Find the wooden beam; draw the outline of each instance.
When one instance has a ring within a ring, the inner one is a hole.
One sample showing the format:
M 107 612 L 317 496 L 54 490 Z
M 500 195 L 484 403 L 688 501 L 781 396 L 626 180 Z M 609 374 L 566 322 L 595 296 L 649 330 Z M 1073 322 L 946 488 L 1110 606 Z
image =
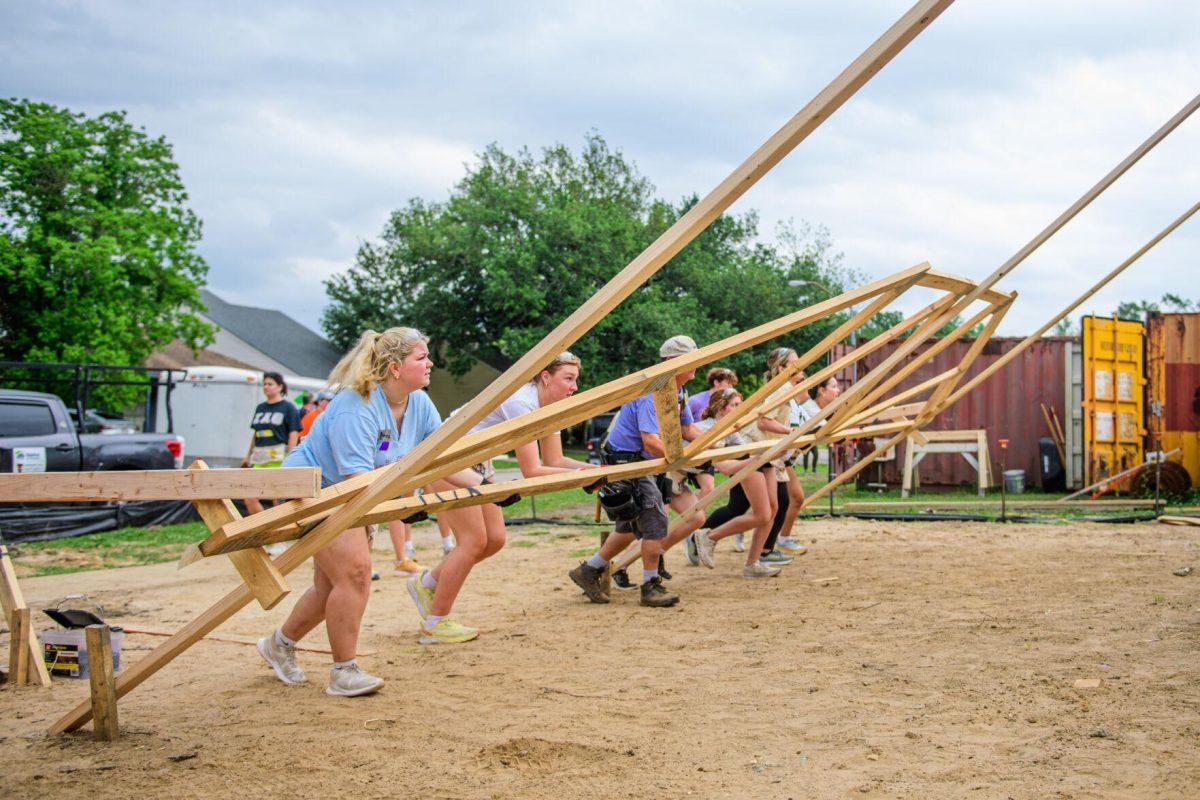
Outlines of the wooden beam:
M 26 607 L 13 609 L 9 616 L 10 639 L 9 654 L 9 682 L 15 685 L 23 685 L 29 682 L 29 675 L 30 655 L 27 643 L 31 629 L 30 610 Z
M 801 371 L 806 369 L 829 349 L 863 324 L 872 316 L 894 300 L 913 284 L 909 283 L 900 285 L 880 295 L 861 311 L 853 315 L 798 358 L 794 364 L 766 382 L 744 400 L 740 407 L 724 417 L 714 422 L 713 426 L 686 447 L 684 452 L 693 453 L 706 449 L 733 429 L 742 427 L 752 419 L 756 419 L 775 409 L 779 403 L 764 405 L 774 392 L 783 386 Z M 820 377 L 808 376 L 802 384 L 807 389 L 806 382 L 816 386 Z
M 950 398 L 951 405 L 1008 364 L 1033 343 L 1042 337 L 1055 325 L 1093 296 L 1193 215 L 1200 209 L 1200 202 L 1197 202 L 1165 228 L 1066 307 L 958 389 Z
M 671 464 L 683 458 L 683 442 L 681 430 L 681 414 L 677 388 L 673 378 L 652 392 L 660 436 L 663 442 L 666 460 Z
M 409 493 L 419 485 L 409 478 L 424 472 L 435 458 L 535 374 L 558 353 L 571 345 L 665 264 L 822 123 L 949 6 L 952 0 L 920 0 L 813 100 L 710 193 L 693 206 L 640 255 L 487 388 L 409 454 L 381 472 L 373 482 L 275 561 L 283 575 L 304 562 L 380 501 Z M 238 590 L 229 595 L 140 661 L 117 679 L 118 696 L 133 688 L 247 603 L 250 592 Z M 90 718 L 90 706 L 85 702 L 70 711 L 50 728 L 58 733 L 77 728 Z
M 7 502 L 70 502 L 142 500 L 196 500 L 230 498 L 283 499 L 316 497 L 320 489 L 320 473 L 318 468 L 299 467 L 270 469 L 222 469 L 199 472 L 191 470 L 125 470 L 0 474 L 0 496 Z
M 93 737 L 96 741 L 111 742 L 119 738 L 118 710 L 114 679 L 111 631 L 106 624 L 87 626 L 85 630 L 90 686 L 90 698 L 93 720 Z
M 841 508 L 847 511 L 883 511 L 915 508 L 949 510 L 985 510 L 999 507 L 1000 500 L 941 501 L 915 500 L 910 499 L 890 501 L 853 501 L 844 503 Z M 1092 509 L 1133 508 L 1145 508 L 1154 506 L 1154 500 L 1098 500 L 1096 501 L 1077 501 L 1070 504 L 1070 508 Z M 1057 510 L 1063 510 L 1063 505 L 1053 500 L 1009 500 L 1005 502 L 1009 508 Z
M 601 479 L 611 481 L 661 473 L 670 466 L 664 458 L 508 481 L 500 483 L 400 498 L 381 503 L 356 521 L 355 526 L 370 525 L 408 517 L 419 511 L 434 514 L 447 509 L 498 502 L 516 494 L 528 496 L 588 486 Z M 303 535 L 303 526 L 292 526 L 288 528 L 245 535 L 229 540 L 217 534 L 200 543 L 196 552 L 201 556 L 213 556 L 229 553 L 238 549 L 295 540 Z M 685 457 L 677 466 L 695 466 L 710 460 L 735 459 L 765 451 L 773 445 L 772 441 L 761 441 L 740 445 L 713 449 Z M 834 439 L 889 434 L 909 425 L 905 422 L 876 425 L 853 429 L 834 435 Z M 810 442 L 816 437 L 811 434 L 798 439 L 798 447 Z
M 745 348 L 774 338 L 895 288 L 909 285 L 929 268 L 927 264 L 920 264 L 789 315 L 698 349 L 689 354 L 658 363 L 648 368 L 458 439 L 432 460 L 427 470 L 410 478 L 412 486 L 425 486 L 433 480 L 529 441 L 535 440 L 650 392 L 655 383 L 673 377 L 677 373 L 713 362 Z M 318 498 L 285 503 L 230 524 L 224 532 L 231 538 L 280 528 L 351 501 L 360 492 L 370 486 L 389 468 L 363 473 L 323 490 Z
M 230 561 L 262 607 L 269 610 L 279 603 L 291 591 L 285 579 L 262 547 L 239 550 L 229 554 Z M 228 523 L 241 517 L 231 501 L 226 500 L 194 500 L 193 504 L 210 531 L 216 531 Z M 202 473 L 208 469 L 204 461 L 197 459 L 187 470 Z
M 28 608 L 21 591 L 17 577 L 4 540 L 0 536 L 0 607 L 6 620 L 10 619 L 14 610 Z M 25 644 L 28 651 L 29 675 L 29 682 L 35 682 L 43 687 L 49 687 L 51 683 L 50 676 L 32 623 L 24 633 Z

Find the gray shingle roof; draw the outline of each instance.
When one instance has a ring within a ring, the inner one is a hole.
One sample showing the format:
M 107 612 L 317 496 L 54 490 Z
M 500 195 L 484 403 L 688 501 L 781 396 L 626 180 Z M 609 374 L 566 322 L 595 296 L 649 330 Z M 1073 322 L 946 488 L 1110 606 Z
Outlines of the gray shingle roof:
M 200 289 L 200 296 L 208 310 L 203 314 L 222 328 L 286 367 L 295 375 L 318 378 L 326 377 L 342 355 L 334 346 L 318 334 L 277 310 L 231 304 L 206 289 Z

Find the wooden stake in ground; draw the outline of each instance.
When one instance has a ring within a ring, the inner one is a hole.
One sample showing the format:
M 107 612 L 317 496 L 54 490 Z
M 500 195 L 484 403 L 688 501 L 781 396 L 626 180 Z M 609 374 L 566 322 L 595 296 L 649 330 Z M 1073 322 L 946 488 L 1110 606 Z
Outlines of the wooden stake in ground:
M 6 619 L 11 619 L 13 611 L 27 608 L 5 543 L 0 536 L 0 606 Z M 50 678 L 32 623 L 20 635 L 20 639 L 14 637 L 13 642 L 17 642 L 23 639 L 28 653 L 28 678 L 26 682 L 35 682 L 44 687 L 50 686 Z M 10 672 L 15 661 L 10 657 Z
M 13 610 L 9 616 L 10 639 L 9 656 L 9 681 L 15 685 L 23 685 L 28 682 L 30 655 L 26 643 L 30 629 L 30 613 L 28 608 L 18 608 Z
M 104 624 L 86 626 L 85 633 L 90 683 L 90 694 L 94 723 L 93 738 L 98 741 L 115 741 L 119 736 L 117 701 L 114 679 L 111 634 L 110 628 Z

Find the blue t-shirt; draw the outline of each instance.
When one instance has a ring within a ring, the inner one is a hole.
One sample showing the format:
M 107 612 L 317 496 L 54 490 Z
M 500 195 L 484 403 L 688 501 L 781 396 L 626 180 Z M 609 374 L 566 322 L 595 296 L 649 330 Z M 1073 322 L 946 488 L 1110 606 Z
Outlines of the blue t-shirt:
M 283 466 L 315 466 L 321 469 L 323 487 L 340 482 L 351 475 L 391 464 L 413 449 L 441 425 L 441 417 L 433 403 L 424 391 L 411 392 L 399 431 L 382 389 L 377 385 L 366 400 L 349 388 L 338 393 L 314 423 L 309 434 L 284 460 Z
M 702 415 L 709 402 L 711 394 L 711 390 L 705 390 L 692 397 L 688 400 L 687 406 L 694 420 L 698 420 Z
M 643 449 L 641 432 L 659 434 L 659 429 L 654 400 L 652 395 L 644 395 L 622 406 L 608 433 L 608 445 L 613 450 L 625 452 L 640 452 L 645 459 L 658 457 Z M 694 419 L 685 402 L 686 394 L 681 388 L 678 395 L 681 405 L 680 420 L 682 426 L 694 424 Z

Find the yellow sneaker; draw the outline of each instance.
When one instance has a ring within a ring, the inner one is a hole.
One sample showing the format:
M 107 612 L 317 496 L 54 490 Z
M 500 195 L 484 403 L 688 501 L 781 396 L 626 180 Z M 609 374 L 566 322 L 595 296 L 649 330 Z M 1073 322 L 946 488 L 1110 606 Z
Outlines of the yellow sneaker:
M 414 558 L 407 558 L 403 560 L 394 561 L 394 573 L 396 576 L 409 577 L 414 577 L 420 575 L 424 567 L 417 562 Z
M 808 551 L 806 546 L 793 539 L 780 538 L 777 543 L 776 548 L 786 554 L 792 556 L 802 556 Z
M 431 628 L 423 624 L 420 631 L 419 643 L 429 645 L 433 644 L 462 643 L 475 639 L 478 635 L 478 630 L 463 625 L 449 618 L 444 618 Z
M 409 594 L 415 605 L 422 620 L 429 616 L 435 592 L 435 590 L 425 587 L 422 581 L 424 573 L 429 571 L 424 569 L 420 577 L 416 577 L 410 578 L 407 582 L 407 589 Z

